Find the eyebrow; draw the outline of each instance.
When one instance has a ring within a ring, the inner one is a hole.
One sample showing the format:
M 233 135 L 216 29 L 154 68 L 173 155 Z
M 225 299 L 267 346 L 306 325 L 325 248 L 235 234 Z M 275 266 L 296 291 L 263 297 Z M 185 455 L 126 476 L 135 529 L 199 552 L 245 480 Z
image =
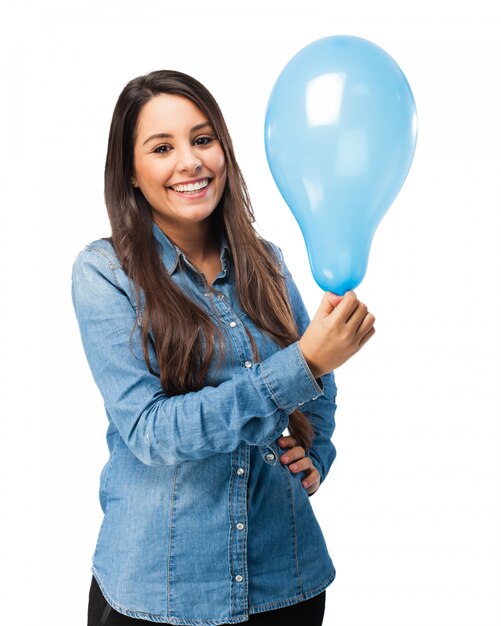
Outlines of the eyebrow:
M 165 133 L 159 133 L 152 135 L 142 144 L 144 145 L 153 139 L 167 138 L 171 138 L 174 136 L 173 135 Z M 210 122 L 206 121 L 193 127 L 190 132 L 193 132 L 198 130 L 207 126 L 212 126 Z

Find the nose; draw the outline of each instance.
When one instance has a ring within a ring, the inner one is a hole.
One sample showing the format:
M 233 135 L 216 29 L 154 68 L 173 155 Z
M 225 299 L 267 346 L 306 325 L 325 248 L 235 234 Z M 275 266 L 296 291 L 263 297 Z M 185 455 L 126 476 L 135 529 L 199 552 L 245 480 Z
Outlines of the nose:
M 178 154 L 179 158 L 178 163 L 178 167 L 179 171 L 195 172 L 201 167 L 202 163 L 200 159 L 194 151 L 192 145 L 183 149 L 178 149 Z

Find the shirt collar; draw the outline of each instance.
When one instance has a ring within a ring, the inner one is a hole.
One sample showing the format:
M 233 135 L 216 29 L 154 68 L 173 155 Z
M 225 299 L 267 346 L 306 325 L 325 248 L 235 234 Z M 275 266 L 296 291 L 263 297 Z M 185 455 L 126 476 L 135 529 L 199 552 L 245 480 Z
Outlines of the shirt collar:
M 161 255 L 166 268 L 169 275 L 172 275 L 179 263 L 179 258 L 182 254 L 184 260 L 187 260 L 181 249 L 169 239 L 157 225 L 156 223 L 153 223 L 153 231 L 156 241 L 160 244 L 161 250 Z M 223 271 L 226 267 L 226 261 L 230 258 L 227 240 L 223 232 L 220 235 L 220 255 Z

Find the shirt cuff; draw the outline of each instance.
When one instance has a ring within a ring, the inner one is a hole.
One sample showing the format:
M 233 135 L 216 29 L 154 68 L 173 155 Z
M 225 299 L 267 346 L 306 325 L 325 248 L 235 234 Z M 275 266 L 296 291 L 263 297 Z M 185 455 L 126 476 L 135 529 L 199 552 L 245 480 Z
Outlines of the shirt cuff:
M 264 360 L 261 364 L 261 375 L 270 392 L 273 399 L 279 408 L 290 414 L 298 407 L 312 400 L 316 400 L 318 396 L 323 395 L 323 389 L 319 385 L 308 366 L 297 341 L 296 341 Z

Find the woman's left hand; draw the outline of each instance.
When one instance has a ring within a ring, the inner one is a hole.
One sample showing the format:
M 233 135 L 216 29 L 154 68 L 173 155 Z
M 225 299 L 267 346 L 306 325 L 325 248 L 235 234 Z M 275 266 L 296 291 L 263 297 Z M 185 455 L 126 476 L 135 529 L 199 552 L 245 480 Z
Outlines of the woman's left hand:
M 310 458 L 305 455 L 305 451 L 292 436 L 286 436 L 278 438 L 278 445 L 283 448 L 290 448 L 279 459 L 284 465 L 288 465 L 291 472 L 294 473 L 305 472 L 306 474 L 302 480 L 302 484 L 305 489 L 310 496 L 320 487 L 320 475 L 318 471 L 314 466 Z

